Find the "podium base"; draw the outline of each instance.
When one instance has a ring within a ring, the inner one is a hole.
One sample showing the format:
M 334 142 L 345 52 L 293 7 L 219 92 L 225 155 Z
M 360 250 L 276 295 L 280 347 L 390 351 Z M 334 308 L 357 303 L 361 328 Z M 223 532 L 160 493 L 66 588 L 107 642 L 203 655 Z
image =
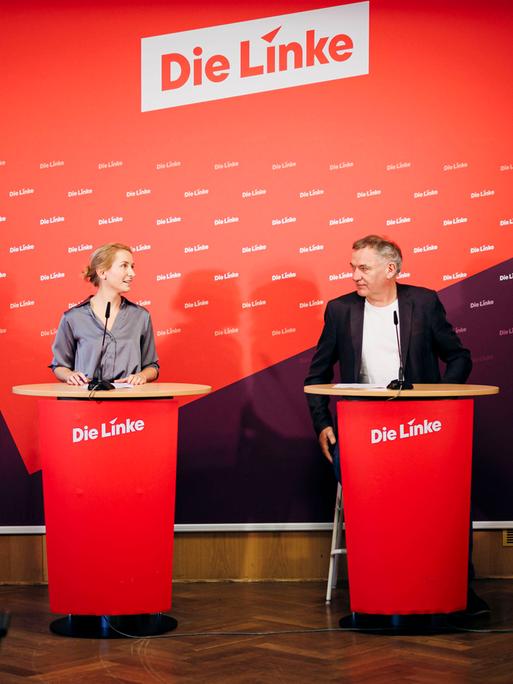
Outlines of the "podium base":
M 83 615 L 70 615 L 53 621 L 50 625 L 50 630 L 60 636 L 80 638 L 108 639 L 135 638 L 159 635 L 174 630 L 178 623 L 173 617 L 160 613 L 152 614 L 105 616 Z
M 0 612 L 0 637 L 2 637 L 6 635 L 8 630 L 10 618 L 10 614 L 6 612 Z
M 403 615 L 385 615 L 357 613 L 353 613 L 340 619 L 339 626 L 344 629 L 380 634 L 401 635 L 425 635 L 445 633 L 453 633 L 458 631 L 458 626 L 453 623 L 454 614 L 425 614 Z

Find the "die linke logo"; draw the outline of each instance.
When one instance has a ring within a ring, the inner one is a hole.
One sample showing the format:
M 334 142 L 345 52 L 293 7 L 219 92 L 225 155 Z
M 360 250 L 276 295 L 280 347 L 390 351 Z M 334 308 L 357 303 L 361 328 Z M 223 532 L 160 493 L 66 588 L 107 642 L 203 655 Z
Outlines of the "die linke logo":
M 420 422 L 416 422 L 415 418 L 405 423 L 401 423 L 396 430 L 387 427 L 375 428 L 371 428 L 370 433 L 370 440 L 371 444 L 375 444 L 394 441 L 398 439 L 404 439 L 413 438 L 429 434 L 440 432 L 442 428 L 442 422 L 438 420 L 429 421 L 427 418 Z
M 358 2 L 344 5 L 182 32 L 141 38 L 141 110 L 148 111 L 334 80 L 368 74 L 369 32 L 369 2 Z
M 72 428 L 72 443 L 76 443 L 88 441 L 93 441 L 97 439 L 116 437 L 131 433 L 140 432 L 145 429 L 145 424 L 143 419 L 132 420 L 128 418 L 119 422 L 117 417 L 109 421 L 101 423 L 99 428 L 90 427 L 86 425 Z

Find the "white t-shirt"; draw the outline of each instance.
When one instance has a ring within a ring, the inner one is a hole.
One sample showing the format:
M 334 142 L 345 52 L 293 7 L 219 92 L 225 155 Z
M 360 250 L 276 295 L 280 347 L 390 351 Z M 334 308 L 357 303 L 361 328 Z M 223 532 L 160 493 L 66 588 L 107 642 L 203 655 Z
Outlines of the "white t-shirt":
M 386 385 L 392 380 L 398 378 L 400 361 L 393 314 L 394 310 L 398 313 L 398 303 L 396 299 L 392 304 L 380 308 L 365 301 L 362 350 L 362 361 L 359 382 Z M 397 334 L 400 335 L 400 329 L 398 324 Z

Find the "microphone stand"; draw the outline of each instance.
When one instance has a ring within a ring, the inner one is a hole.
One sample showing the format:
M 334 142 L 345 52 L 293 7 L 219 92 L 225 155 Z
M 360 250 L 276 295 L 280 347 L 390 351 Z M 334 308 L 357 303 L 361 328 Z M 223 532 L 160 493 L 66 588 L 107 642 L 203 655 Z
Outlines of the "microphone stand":
M 398 349 L 400 366 L 399 367 L 399 372 L 398 379 L 393 380 L 387 385 L 387 389 L 396 390 L 404 390 L 413 389 L 413 384 L 409 382 L 404 379 L 404 371 L 402 353 L 398 331 L 398 324 L 399 322 L 397 313 L 394 309 L 393 315 L 396 337 Z
M 110 314 L 111 303 L 107 302 L 105 313 L 105 326 L 104 324 L 102 343 L 98 363 L 95 370 L 94 376 L 88 385 L 88 390 L 101 390 L 106 391 L 115 389 L 114 385 L 108 381 L 103 379 L 102 363 L 103 359 L 104 347 L 108 321 Z

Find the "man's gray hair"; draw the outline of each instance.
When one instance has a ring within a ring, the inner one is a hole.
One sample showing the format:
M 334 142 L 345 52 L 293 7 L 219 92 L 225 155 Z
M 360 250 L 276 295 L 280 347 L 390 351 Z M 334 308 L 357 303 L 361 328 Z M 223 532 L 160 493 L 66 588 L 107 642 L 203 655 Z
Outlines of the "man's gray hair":
M 352 246 L 352 250 L 359 250 L 368 247 L 373 249 L 384 259 L 389 262 L 395 263 L 397 272 L 400 273 L 402 264 L 402 252 L 398 245 L 394 242 L 378 235 L 368 235 L 354 242 Z

